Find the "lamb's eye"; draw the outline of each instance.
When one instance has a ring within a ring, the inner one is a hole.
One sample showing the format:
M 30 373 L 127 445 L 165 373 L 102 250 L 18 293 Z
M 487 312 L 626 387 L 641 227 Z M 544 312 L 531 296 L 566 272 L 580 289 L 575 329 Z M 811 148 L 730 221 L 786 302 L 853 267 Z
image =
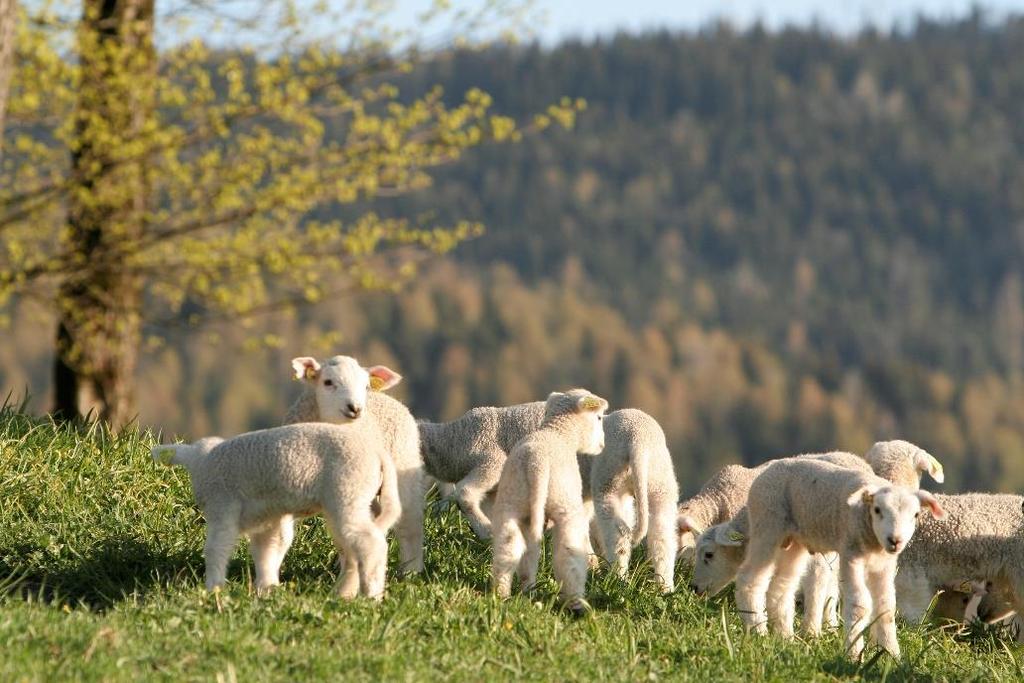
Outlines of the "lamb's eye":
M 333 380 L 329 379 L 325 379 L 327 380 L 324 380 L 323 385 L 329 387 L 333 386 Z
M 881 513 L 880 507 L 876 506 L 874 508 L 874 512 L 876 515 L 880 515 Z

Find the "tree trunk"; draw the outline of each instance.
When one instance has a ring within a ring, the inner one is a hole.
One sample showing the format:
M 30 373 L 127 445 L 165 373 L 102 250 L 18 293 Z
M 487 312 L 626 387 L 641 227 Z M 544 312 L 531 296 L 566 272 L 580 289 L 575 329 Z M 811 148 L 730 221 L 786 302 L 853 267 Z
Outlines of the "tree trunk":
M 90 413 L 119 427 L 134 416 L 134 375 L 140 339 L 141 280 L 126 267 L 132 244 L 139 239 L 144 229 L 147 189 L 145 162 L 117 162 L 123 149 L 144 134 L 144 124 L 153 113 L 152 75 L 156 64 L 153 43 L 153 0 L 84 0 L 79 45 L 83 73 L 76 114 L 76 140 L 71 159 L 76 184 L 69 196 L 67 245 L 80 260 L 76 271 L 61 284 L 58 300 L 57 354 L 55 364 L 55 414 L 68 418 Z
M 3 158 L 3 136 L 9 89 L 14 67 L 14 36 L 17 0 L 0 0 L 0 162 Z

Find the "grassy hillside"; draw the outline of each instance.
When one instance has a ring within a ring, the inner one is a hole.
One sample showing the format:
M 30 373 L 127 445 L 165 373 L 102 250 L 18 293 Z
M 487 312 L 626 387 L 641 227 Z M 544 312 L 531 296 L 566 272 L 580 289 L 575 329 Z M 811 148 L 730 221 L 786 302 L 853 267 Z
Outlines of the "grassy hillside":
M 595 615 L 577 622 L 556 609 L 552 584 L 543 585 L 533 600 L 517 598 L 503 604 L 486 593 L 490 548 L 474 539 L 456 511 L 434 503 L 428 520 L 427 575 L 422 579 L 391 582 L 384 604 L 339 601 L 331 597 L 333 550 L 320 522 L 305 522 L 282 570 L 286 585 L 265 600 L 252 595 L 250 565 L 241 549 L 232 565 L 229 590 L 214 597 L 201 590 L 203 526 L 183 471 L 155 467 L 148 458 L 152 435 L 130 431 L 115 436 L 98 427 L 79 432 L 5 410 L 0 413 L 0 667 L 0 680 L 105 679 L 242 680 L 326 678 L 352 680 L 456 680 L 625 679 L 804 680 L 918 678 L 941 680 L 1020 680 L 1022 651 L 996 632 L 982 630 L 956 635 L 933 628 L 900 628 L 903 663 L 872 656 L 860 664 L 842 658 L 838 633 L 810 644 L 744 636 L 730 596 L 704 602 L 684 588 L 665 598 L 657 594 L 642 562 L 625 583 L 598 574 L 588 586 Z

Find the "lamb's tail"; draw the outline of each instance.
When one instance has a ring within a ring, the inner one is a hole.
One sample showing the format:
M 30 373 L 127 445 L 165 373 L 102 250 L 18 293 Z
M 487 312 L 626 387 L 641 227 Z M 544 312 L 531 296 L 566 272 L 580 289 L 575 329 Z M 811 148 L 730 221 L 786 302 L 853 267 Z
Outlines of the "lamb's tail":
M 393 459 L 390 453 L 383 453 L 381 458 L 382 480 L 379 498 L 380 511 L 374 522 L 377 527 L 386 532 L 397 522 L 401 515 L 401 504 L 398 491 L 397 474 Z
M 205 455 L 205 451 L 199 447 L 193 444 L 172 444 L 168 445 L 160 445 L 154 446 L 151 450 L 151 454 L 155 463 L 168 466 L 176 465 L 191 469 L 194 463 Z
M 636 525 L 633 532 L 633 541 L 634 545 L 640 542 L 647 535 L 649 523 L 648 483 L 649 459 L 645 450 L 634 445 L 630 450 L 630 464 L 635 491 Z
M 537 542 L 543 537 L 546 519 L 546 506 L 550 474 L 550 469 L 546 463 L 539 463 L 539 467 L 527 469 L 528 494 L 530 498 L 530 511 L 529 528 L 530 540 Z

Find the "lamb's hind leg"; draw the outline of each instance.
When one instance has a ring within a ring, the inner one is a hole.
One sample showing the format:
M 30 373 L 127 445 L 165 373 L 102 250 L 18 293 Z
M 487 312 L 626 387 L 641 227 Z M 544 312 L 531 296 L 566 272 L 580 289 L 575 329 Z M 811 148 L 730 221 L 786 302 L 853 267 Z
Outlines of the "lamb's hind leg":
M 600 544 L 606 560 L 614 573 L 621 578 L 625 578 L 632 550 L 632 527 L 624 512 L 623 499 L 612 492 L 598 492 L 594 499 L 595 516 L 601 539 Z
M 239 506 L 230 504 L 204 509 L 207 525 L 207 534 L 204 548 L 205 570 L 205 585 L 207 590 L 219 589 L 226 581 L 226 574 L 228 562 L 235 548 L 240 534 L 239 521 Z
M 562 513 L 555 521 L 552 534 L 552 556 L 553 572 L 560 585 L 560 594 L 564 603 L 568 609 L 577 614 L 581 614 L 589 609 L 584 599 L 588 568 L 586 548 L 586 537 L 588 533 L 589 521 L 581 505 L 579 508 Z
M 293 518 L 288 514 L 268 526 L 250 535 L 250 543 L 256 569 L 256 585 L 258 593 L 265 593 L 272 587 L 280 584 L 279 574 L 282 561 L 290 546 L 294 535 L 294 525 Z
M 401 508 L 401 514 L 394 527 L 395 534 L 397 538 L 401 565 L 399 570 L 403 573 L 418 573 L 423 571 L 424 505 L 425 505 L 423 475 L 423 467 L 413 467 L 397 471 L 398 492 Z
M 492 588 L 500 598 L 507 598 L 511 595 L 513 575 L 520 563 L 527 548 L 520 524 L 517 520 L 505 515 L 500 509 L 495 516 L 494 536 L 492 543 Z
M 482 505 L 485 498 L 498 484 L 507 455 L 502 450 L 478 454 L 478 463 L 469 474 L 457 483 L 455 489 L 455 499 L 463 513 L 467 518 L 475 534 L 482 539 L 489 539 L 492 533 L 491 520 L 483 510 Z
M 647 555 L 662 591 L 668 593 L 674 589 L 674 572 L 678 538 L 677 531 L 677 511 L 676 502 L 672 497 L 651 496 L 649 500 L 649 527 L 646 541 Z

